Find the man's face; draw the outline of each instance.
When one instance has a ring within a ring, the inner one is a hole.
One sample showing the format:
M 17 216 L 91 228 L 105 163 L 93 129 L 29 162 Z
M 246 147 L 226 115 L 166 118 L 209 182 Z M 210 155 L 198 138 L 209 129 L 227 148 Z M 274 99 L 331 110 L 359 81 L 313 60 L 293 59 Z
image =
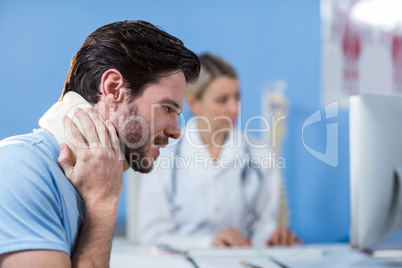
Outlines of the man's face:
M 119 116 L 119 121 L 115 125 L 118 131 L 122 149 L 125 156 L 131 167 L 135 170 L 143 173 L 147 173 L 151 171 L 153 167 L 153 163 L 159 155 L 159 148 L 167 145 L 169 138 L 177 139 L 180 135 L 180 130 L 178 122 L 178 116 L 182 108 L 186 82 L 184 74 L 181 72 L 171 73 L 161 78 L 158 83 L 148 84 L 141 96 L 136 98 L 131 102 L 126 101 L 125 106 Z

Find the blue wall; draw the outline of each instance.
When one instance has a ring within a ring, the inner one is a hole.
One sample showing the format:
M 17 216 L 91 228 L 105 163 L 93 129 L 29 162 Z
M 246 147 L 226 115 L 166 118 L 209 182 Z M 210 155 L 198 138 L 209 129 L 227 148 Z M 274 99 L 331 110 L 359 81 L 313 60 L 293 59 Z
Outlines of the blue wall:
M 100 26 L 112 22 L 125 19 L 144 19 L 162 27 L 167 31 L 183 40 L 186 45 L 197 53 L 209 51 L 220 55 L 227 59 L 236 67 L 241 79 L 244 119 L 260 113 L 260 93 L 265 82 L 284 78 L 288 84 L 287 95 L 291 106 L 287 122 L 288 133 L 283 150 L 287 166 L 285 173 L 292 213 L 292 226 L 305 242 L 331 242 L 348 240 L 349 213 L 348 160 L 348 127 L 347 112 L 342 112 L 334 120 L 339 123 L 339 165 L 335 168 L 326 165 L 309 154 L 303 146 L 301 138 L 302 124 L 307 117 L 320 108 L 320 72 L 321 50 L 319 2 L 310 0 L 256 1 L 186 1 L 25 1 L 1 0 L 0 6 L 0 90 L 2 98 L 0 109 L 1 121 L 0 138 L 28 132 L 37 127 L 38 118 L 59 98 L 71 59 L 88 34 Z M 308 145 L 325 152 L 326 126 L 323 121 L 305 131 L 305 140 Z M 125 218 L 125 206 L 123 201 L 120 208 L 120 219 Z

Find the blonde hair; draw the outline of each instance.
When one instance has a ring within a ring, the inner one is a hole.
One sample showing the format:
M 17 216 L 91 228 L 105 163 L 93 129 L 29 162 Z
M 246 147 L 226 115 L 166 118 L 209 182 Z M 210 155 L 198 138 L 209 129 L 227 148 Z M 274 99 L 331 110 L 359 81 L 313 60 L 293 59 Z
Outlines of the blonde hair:
M 227 76 L 231 78 L 237 78 L 237 74 L 231 65 L 220 57 L 209 54 L 204 54 L 199 57 L 201 65 L 200 74 L 198 79 L 196 83 L 192 84 L 188 84 L 186 88 L 186 95 L 194 95 L 196 99 L 201 99 L 204 92 L 211 82 L 217 78 L 223 76 Z

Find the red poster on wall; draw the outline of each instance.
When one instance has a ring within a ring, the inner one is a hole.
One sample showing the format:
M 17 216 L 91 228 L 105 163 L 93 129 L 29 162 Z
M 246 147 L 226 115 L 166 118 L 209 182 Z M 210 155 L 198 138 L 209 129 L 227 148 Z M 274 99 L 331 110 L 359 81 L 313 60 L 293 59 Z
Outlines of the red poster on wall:
M 341 107 L 347 107 L 349 94 L 367 93 L 386 94 L 402 94 L 402 11 L 402 1 L 398 0 L 321 0 L 322 34 L 323 47 L 322 78 L 322 99 L 324 105 L 338 100 Z

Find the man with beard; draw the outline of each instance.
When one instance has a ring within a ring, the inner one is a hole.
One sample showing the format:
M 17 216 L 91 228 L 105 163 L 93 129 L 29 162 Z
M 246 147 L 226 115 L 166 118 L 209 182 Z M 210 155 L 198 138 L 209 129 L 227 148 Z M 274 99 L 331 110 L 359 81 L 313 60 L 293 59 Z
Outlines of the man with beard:
M 195 80 L 199 72 L 199 61 L 196 55 L 185 47 L 181 41 L 149 23 L 142 21 L 123 21 L 101 27 L 89 36 L 72 60 L 60 101 L 53 105 L 39 121 L 40 128 L 29 134 L 11 137 L 0 142 L 0 267 L 109 267 L 111 240 L 123 183 L 123 171 L 129 167 L 141 172 L 149 172 L 159 154 L 159 148 L 165 146 L 168 138 L 178 138 L 180 134 L 177 116 L 181 111 L 186 83 Z

